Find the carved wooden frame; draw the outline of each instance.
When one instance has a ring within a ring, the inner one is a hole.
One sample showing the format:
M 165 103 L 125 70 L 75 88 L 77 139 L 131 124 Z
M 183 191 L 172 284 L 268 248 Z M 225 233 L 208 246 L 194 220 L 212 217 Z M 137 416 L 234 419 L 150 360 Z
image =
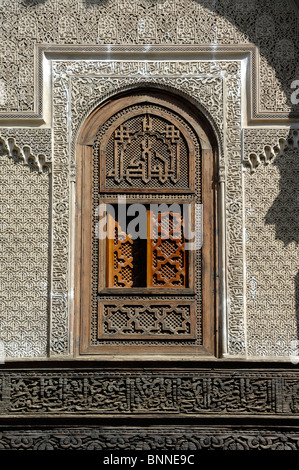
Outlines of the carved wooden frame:
M 145 91 L 135 89 L 121 94 L 105 102 L 92 112 L 83 125 L 79 135 L 77 147 L 76 239 L 75 284 L 75 305 L 76 329 L 75 352 L 77 356 L 88 356 L 97 358 L 109 355 L 114 356 L 121 355 L 129 358 L 146 356 L 152 358 L 165 357 L 177 359 L 182 356 L 209 358 L 214 357 L 218 354 L 216 327 L 217 322 L 216 314 L 218 310 L 217 261 L 217 223 L 216 216 L 217 212 L 216 191 L 216 150 L 215 139 L 207 121 L 199 110 L 192 104 L 168 92 L 146 90 L 148 95 L 154 102 L 166 96 L 170 107 L 177 105 L 196 129 L 196 133 L 201 143 L 201 148 L 203 165 L 202 173 L 207 183 L 203 185 L 203 191 L 202 196 L 205 207 L 203 214 L 203 224 L 210 227 L 208 236 L 206 236 L 203 250 L 202 309 L 204 313 L 202 322 L 200 344 L 192 345 L 173 344 L 169 346 L 144 345 L 145 336 L 139 344 L 108 346 L 91 344 L 91 292 L 92 280 L 91 276 L 92 254 L 92 192 L 91 185 L 85 184 L 92 179 L 92 147 L 96 133 L 107 117 L 107 108 L 110 115 L 120 109 L 129 102 L 140 99 L 140 93 Z M 122 289 L 118 293 L 113 289 L 106 289 L 104 301 L 108 303 L 112 300 L 117 303 L 117 298 L 122 302 L 127 302 L 124 298 L 130 299 L 132 304 L 140 302 L 144 304 L 154 303 L 158 301 L 165 304 L 168 299 L 168 305 L 175 305 L 181 303 L 189 304 L 191 315 L 191 338 L 194 333 L 194 299 L 195 291 L 191 289 L 158 289 L 137 289 Z M 191 202 L 195 195 L 194 191 L 186 190 L 184 197 Z M 181 190 L 172 196 L 172 203 L 179 199 Z M 194 266 L 194 256 L 192 252 L 191 259 Z M 128 204 L 130 197 L 130 192 L 128 192 Z M 115 295 L 110 299 L 109 294 Z
M 240 93 L 241 71 L 239 61 L 220 61 L 216 74 L 210 62 L 202 61 L 193 62 L 185 61 L 176 63 L 175 73 L 169 71 L 170 61 L 152 63 L 151 67 L 157 74 L 149 79 L 139 76 L 139 69 L 144 66 L 144 62 L 130 62 L 130 71 L 129 76 L 122 62 L 113 61 L 107 71 L 107 64 L 97 62 L 53 60 L 53 95 L 55 103 L 62 103 L 53 107 L 53 161 L 53 201 L 57 200 L 63 189 L 65 210 L 53 213 L 52 221 L 55 238 L 52 254 L 53 270 L 52 279 L 53 293 L 50 306 L 50 357 L 67 356 L 73 351 L 74 341 L 74 304 L 73 300 L 74 284 L 74 237 L 73 222 L 75 218 L 74 201 L 76 184 L 77 136 L 85 122 L 96 107 L 119 92 L 144 86 L 158 89 L 171 90 L 196 106 L 206 117 L 216 139 L 219 192 L 219 253 L 221 269 L 219 273 L 220 306 L 220 320 L 218 328 L 221 336 L 221 350 L 223 355 L 233 357 L 244 357 L 246 345 L 244 325 L 244 279 L 240 272 L 243 262 L 243 224 L 241 186 L 241 124 L 239 119 L 241 111 Z M 64 227 L 68 224 L 71 250 L 66 243 Z M 182 82 L 181 75 L 186 72 L 188 66 L 188 75 Z M 231 112 L 237 105 L 238 113 Z M 199 72 L 194 76 L 194 66 Z M 228 94 L 228 90 L 235 90 L 232 94 Z M 104 358 L 111 361 L 111 356 Z

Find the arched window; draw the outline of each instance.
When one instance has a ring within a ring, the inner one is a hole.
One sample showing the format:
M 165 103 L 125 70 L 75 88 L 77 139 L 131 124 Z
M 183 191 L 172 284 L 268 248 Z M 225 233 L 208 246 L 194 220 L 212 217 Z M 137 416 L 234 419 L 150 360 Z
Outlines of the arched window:
M 76 308 L 78 315 L 78 355 L 112 355 L 141 358 L 147 356 L 195 357 L 215 355 L 215 314 L 217 302 L 216 289 L 216 245 L 215 150 L 209 128 L 199 110 L 190 102 L 170 93 L 159 90 L 139 89 L 110 98 L 91 114 L 82 128 L 77 148 L 78 166 L 76 256 Z

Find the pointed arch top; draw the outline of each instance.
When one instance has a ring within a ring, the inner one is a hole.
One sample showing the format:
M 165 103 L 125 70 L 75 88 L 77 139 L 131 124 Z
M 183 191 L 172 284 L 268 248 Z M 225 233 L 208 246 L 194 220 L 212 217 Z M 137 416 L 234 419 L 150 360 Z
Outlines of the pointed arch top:
M 186 94 L 181 93 L 179 90 L 173 90 L 169 87 L 159 87 L 151 83 L 139 84 L 115 92 L 112 96 L 107 97 L 90 111 L 89 115 L 85 116 L 78 134 L 77 144 L 93 145 L 95 134 L 99 126 L 99 115 L 106 106 L 112 113 L 121 110 L 122 106 L 126 106 L 126 102 L 137 103 L 146 100 L 156 102 L 160 100 L 167 102 L 168 107 L 178 106 L 183 114 L 188 113 L 188 118 L 192 117 L 192 125 L 196 126 L 202 143 L 202 148 L 210 148 L 215 151 L 219 146 L 221 140 L 218 135 L 218 131 L 213 119 L 203 107 L 193 99 Z M 197 126 L 199 122 L 201 129 Z M 105 121 L 106 115 L 103 118 Z

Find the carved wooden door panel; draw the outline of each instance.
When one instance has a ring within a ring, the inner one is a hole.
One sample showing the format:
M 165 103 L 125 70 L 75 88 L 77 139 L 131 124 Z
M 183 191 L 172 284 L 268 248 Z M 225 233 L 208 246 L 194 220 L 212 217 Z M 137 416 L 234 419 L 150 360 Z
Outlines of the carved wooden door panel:
M 208 137 L 200 123 L 200 113 L 190 104 L 159 91 L 140 91 L 111 100 L 93 113 L 83 129 L 78 146 L 80 184 L 77 195 L 79 209 L 77 213 L 77 250 L 79 255 L 77 267 L 77 309 L 81 312 L 78 324 L 78 354 L 102 356 L 115 355 L 129 357 L 182 356 L 191 357 L 215 355 L 215 320 L 216 296 L 215 271 L 215 233 L 214 154 Z M 199 230 L 203 228 L 203 244 L 198 243 Z M 196 223 L 199 216 L 200 226 Z

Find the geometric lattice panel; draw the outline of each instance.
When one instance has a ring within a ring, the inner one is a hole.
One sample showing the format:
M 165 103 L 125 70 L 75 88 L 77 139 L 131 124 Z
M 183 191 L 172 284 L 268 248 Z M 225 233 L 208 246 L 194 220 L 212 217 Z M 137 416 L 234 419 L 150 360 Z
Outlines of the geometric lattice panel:
M 106 303 L 102 302 L 99 305 L 99 326 L 98 337 L 109 339 L 155 339 L 190 339 L 194 338 L 194 329 L 195 325 L 194 310 L 194 305 L 189 302 L 180 302 L 169 304 L 169 302 L 157 301 L 148 302 L 128 301 L 122 301 L 121 304 L 116 302 L 111 301 Z

